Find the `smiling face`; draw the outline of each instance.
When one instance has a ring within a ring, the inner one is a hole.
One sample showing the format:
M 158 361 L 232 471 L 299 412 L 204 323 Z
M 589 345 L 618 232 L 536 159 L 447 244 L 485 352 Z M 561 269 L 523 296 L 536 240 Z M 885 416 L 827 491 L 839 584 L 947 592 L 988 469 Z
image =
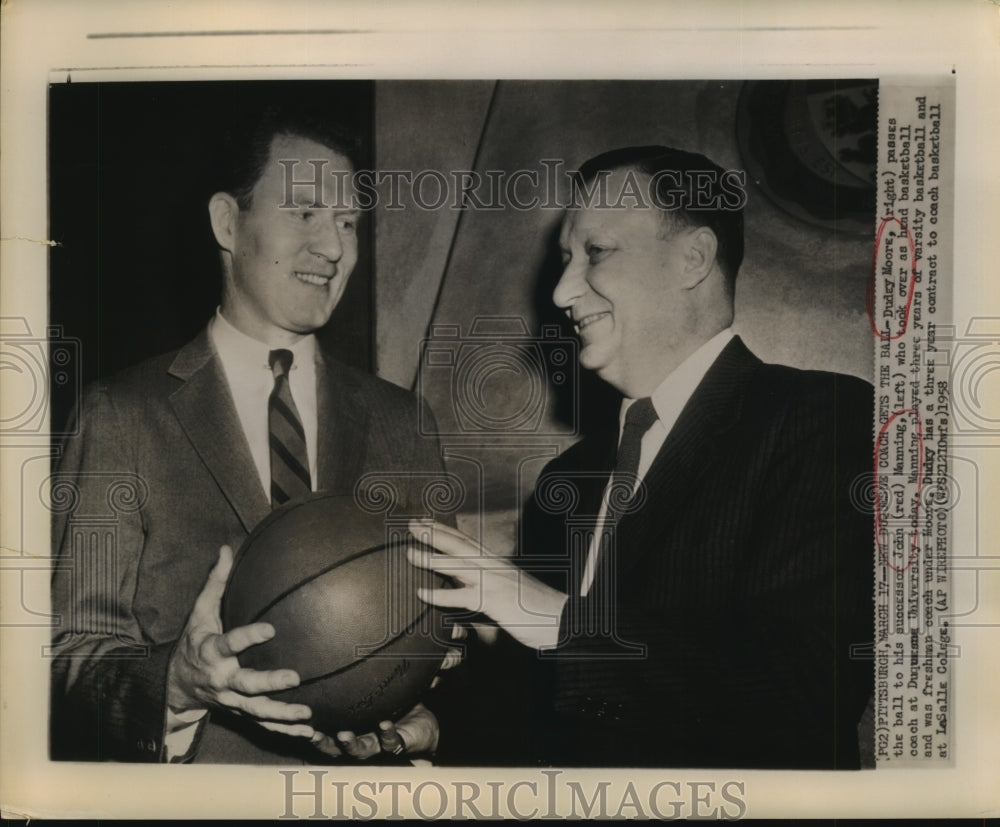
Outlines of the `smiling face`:
M 338 302 L 357 260 L 357 211 L 350 209 L 354 194 L 350 187 L 351 166 L 346 157 L 319 143 L 299 136 L 279 135 L 272 140 L 269 160 L 253 189 L 251 207 L 242 211 L 232 196 L 218 192 L 209 203 L 213 229 L 224 255 L 223 315 L 240 331 L 269 345 L 289 345 L 326 324 Z M 294 187 L 295 206 L 286 206 L 285 167 L 300 181 L 305 177 L 301 169 L 310 170 L 324 161 L 321 206 L 313 207 L 313 187 Z M 300 162 L 298 168 L 277 163 L 288 159 Z M 337 190 L 331 173 L 337 175 Z
M 691 268 L 685 227 L 665 235 L 663 214 L 653 206 L 597 207 L 569 209 L 564 220 L 560 239 L 564 268 L 552 299 L 572 320 L 581 342 L 580 363 L 630 397 L 647 396 L 691 349 L 692 302 L 686 278 Z M 610 192 L 623 175 L 619 171 L 608 178 Z

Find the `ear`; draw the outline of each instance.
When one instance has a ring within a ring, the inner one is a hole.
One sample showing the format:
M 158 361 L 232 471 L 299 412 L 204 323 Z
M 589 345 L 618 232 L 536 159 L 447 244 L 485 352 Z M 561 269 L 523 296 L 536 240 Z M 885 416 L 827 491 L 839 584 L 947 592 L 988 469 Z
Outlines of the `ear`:
M 222 249 L 232 253 L 234 248 L 236 223 L 240 209 L 234 197 L 224 192 L 217 192 L 211 198 L 208 205 L 212 230 L 217 243 Z
M 694 228 L 687 233 L 684 253 L 685 265 L 682 286 L 687 289 L 695 288 L 705 280 L 715 267 L 718 244 L 716 235 L 710 228 L 702 226 Z

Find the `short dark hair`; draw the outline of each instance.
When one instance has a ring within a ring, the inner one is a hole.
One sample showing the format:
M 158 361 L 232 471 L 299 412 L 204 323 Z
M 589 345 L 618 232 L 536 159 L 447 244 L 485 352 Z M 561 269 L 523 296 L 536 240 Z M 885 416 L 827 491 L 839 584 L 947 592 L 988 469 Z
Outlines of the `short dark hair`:
M 615 149 L 591 158 L 582 165 L 577 174 L 578 183 L 590 183 L 601 173 L 631 169 L 649 176 L 655 183 L 657 189 L 649 195 L 668 219 L 671 230 L 678 227 L 708 227 L 715 233 L 718 243 L 717 260 L 730 285 L 734 283 L 744 255 L 744 225 L 742 208 L 745 197 L 736 198 L 732 189 L 725 187 L 726 178 L 723 169 L 703 155 L 665 146 L 654 145 Z M 695 194 L 696 180 L 690 173 L 707 173 L 698 180 L 699 195 Z M 698 207 L 699 199 L 713 206 Z
M 233 119 L 225 131 L 219 149 L 218 182 L 215 189 L 232 195 L 242 210 L 251 208 L 253 188 L 264 173 L 273 140 L 279 136 L 295 136 L 312 140 L 346 157 L 355 168 L 360 148 L 356 136 L 331 119 L 316 105 L 271 104 Z

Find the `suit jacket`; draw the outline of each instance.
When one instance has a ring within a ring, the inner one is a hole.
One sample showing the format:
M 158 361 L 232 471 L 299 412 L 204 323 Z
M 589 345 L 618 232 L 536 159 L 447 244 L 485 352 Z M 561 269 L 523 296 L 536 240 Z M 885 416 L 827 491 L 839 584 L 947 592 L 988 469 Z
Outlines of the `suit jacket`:
M 50 728 L 51 756 L 57 759 L 151 761 L 164 760 L 165 690 L 170 654 L 223 543 L 237 550 L 250 531 L 270 511 L 219 360 L 205 331 L 177 352 L 151 360 L 89 388 L 78 411 L 78 434 L 67 441 L 52 484 L 54 553 L 61 560 L 52 580 L 55 627 Z M 419 436 L 419 402 L 411 393 L 317 353 L 318 489 L 350 494 L 363 473 L 384 472 L 398 484 L 401 507 L 418 503 L 422 479 L 409 476 L 411 471 L 442 472 L 436 438 Z M 195 760 L 264 763 L 316 760 L 319 756 L 299 740 L 273 735 L 254 723 L 222 712 L 211 712 L 201 731 Z
M 617 451 L 618 423 L 572 447 L 543 470 L 523 520 L 522 564 L 571 595 L 561 619 L 562 644 L 548 658 L 512 651 L 523 663 L 513 672 L 531 676 L 521 703 L 534 711 L 520 742 L 537 745 L 529 760 L 543 765 L 836 768 L 859 766 L 857 724 L 873 686 L 872 661 L 851 653 L 873 639 L 873 517 L 870 509 L 852 501 L 852 492 L 871 475 L 873 419 L 872 387 L 853 377 L 764 364 L 736 337 L 721 353 L 681 413 L 644 479 L 645 501 L 620 519 L 614 534 L 614 553 L 604 558 L 588 596 L 579 598 L 579 576 L 588 542 L 578 532 L 592 526 Z

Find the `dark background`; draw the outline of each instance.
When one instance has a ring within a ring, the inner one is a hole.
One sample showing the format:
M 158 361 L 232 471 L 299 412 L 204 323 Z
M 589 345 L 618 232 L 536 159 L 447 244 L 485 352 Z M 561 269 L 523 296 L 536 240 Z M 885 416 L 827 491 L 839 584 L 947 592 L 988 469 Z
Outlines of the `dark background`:
M 64 335 L 81 339 L 80 370 L 83 383 L 183 345 L 205 325 L 220 301 L 221 267 L 207 212 L 222 133 L 240 113 L 281 100 L 328 106 L 331 118 L 358 134 L 362 151 L 359 167 L 371 167 L 373 83 L 367 81 L 242 82 L 72 83 L 51 85 L 49 101 L 49 236 L 59 244 L 51 249 L 49 290 L 50 324 L 62 326 Z M 331 321 L 319 334 L 322 344 L 344 362 L 369 370 L 373 359 L 372 232 L 370 215 L 359 229 L 359 262 Z M 52 386 L 52 431 L 60 431 L 76 396 L 73 387 Z

